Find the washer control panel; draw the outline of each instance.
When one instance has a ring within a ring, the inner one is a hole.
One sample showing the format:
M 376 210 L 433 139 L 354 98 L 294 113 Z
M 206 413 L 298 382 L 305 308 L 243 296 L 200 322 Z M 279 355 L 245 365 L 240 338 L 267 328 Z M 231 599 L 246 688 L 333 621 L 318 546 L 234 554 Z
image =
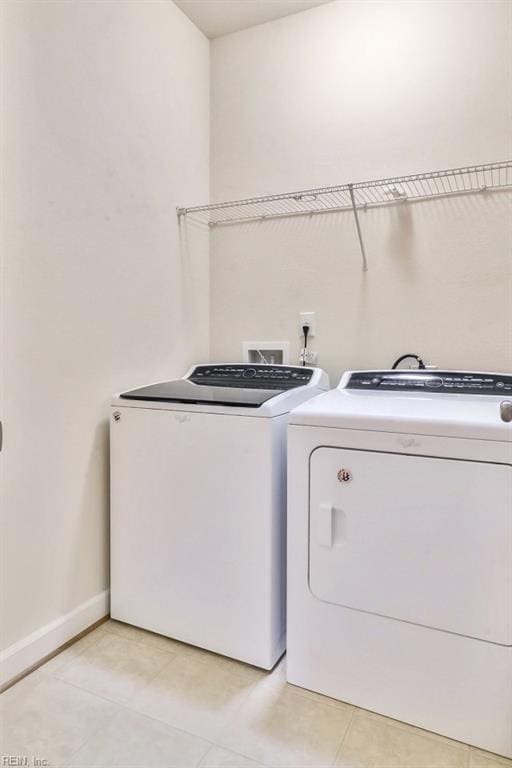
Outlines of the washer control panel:
M 188 378 L 192 383 L 213 386 L 220 386 L 240 388 L 275 389 L 285 390 L 308 384 L 314 372 L 311 368 L 295 366 L 280 366 L 261 364 L 223 364 L 221 365 L 201 365 L 196 367 Z
M 457 394 L 489 395 L 512 394 L 512 375 L 505 374 L 456 372 L 457 371 L 432 371 L 420 370 L 414 371 L 368 371 L 356 372 L 351 375 L 346 387 L 348 389 L 390 391 L 424 391 Z

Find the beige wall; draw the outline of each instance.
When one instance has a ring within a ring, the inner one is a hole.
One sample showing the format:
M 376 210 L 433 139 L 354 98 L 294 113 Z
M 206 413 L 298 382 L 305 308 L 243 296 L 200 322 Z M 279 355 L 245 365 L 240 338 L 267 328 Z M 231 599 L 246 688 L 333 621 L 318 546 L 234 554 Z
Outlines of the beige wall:
M 211 120 L 211 189 L 213 201 L 502 160 L 511 157 L 511 4 L 505 2 L 336 2 L 212 41 Z M 290 339 L 295 356 L 299 350 L 298 313 L 303 310 L 317 311 L 317 337 L 311 343 L 335 384 L 344 368 L 388 366 L 401 352 L 417 352 L 439 366 L 512 371 L 512 296 L 510 194 L 504 192 L 402 205 L 360 214 L 370 270 L 363 275 L 353 219 L 350 213 L 232 226 L 211 231 L 211 357 L 215 359 L 239 359 L 243 339 Z
M 131 2 L 43 1 L 2 3 L 3 177 L 3 272 L 2 347 L 4 448 L 0 457 L 3 472 L 1 553 L 2 593 L 1 647 L 5 648 L 72 610 L 108 587 L 108 404 L 111 393 L 153 380 L 179 375 L 193 361 L 208 354 L 208 244 L 196 238 L 190 251 L 180 246 L 174 207 L 186 200 L 208 199 L 209 43 L 172 2 L 137 0 Z

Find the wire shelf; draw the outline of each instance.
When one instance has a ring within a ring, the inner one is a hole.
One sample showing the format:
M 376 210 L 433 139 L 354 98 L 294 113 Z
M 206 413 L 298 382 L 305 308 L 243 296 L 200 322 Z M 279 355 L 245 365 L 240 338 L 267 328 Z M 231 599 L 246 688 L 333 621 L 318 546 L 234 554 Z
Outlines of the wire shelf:
M 407 201 L 469 193 L 481 192 L 490 189 L 512 186 L 512 161 L 500 162 L 384 179 L 312 189 L 186 208 L 177 208 L 178 216 L 191 216 L 211 226 L 228 223 L 349 210 L 353 209 L 351 190 L 357 208 L 361 209 Z
M 312 215 L 351 210 L 354 216 L 363 259 L 363 269 L 367 270 L 366 259 L 358 215 L 358 211 L 374 207 L 455 195 L 478 193 L 487 190 L 512 186 L 512 160 L 462 167 L 453 169 L 326 187 L 185 208 L 177 208 L 178 217 L 189 217 L 210 226 L 296 216 Z

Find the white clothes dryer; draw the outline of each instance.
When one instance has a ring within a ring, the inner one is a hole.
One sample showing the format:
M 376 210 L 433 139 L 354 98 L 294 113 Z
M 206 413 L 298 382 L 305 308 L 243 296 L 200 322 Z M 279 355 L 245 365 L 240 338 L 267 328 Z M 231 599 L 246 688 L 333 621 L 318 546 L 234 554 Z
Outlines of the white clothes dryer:
M 285 649 L 286 428 L 290 409 L 328 388 L 327 374 L 316 368 L 268 365 L 212 364 L 194 366 L 183 379 L 155 384 L 120 394 L 111 405 L 111 614 L 113 618 L 268 669 L 274 665 Z
M 510 757 L 512 749 L 512 376 L 501 373 L 401 371 L 345 372 L 338 387 L 297 408 L 290 416 L 288 459 L 288 682 Z

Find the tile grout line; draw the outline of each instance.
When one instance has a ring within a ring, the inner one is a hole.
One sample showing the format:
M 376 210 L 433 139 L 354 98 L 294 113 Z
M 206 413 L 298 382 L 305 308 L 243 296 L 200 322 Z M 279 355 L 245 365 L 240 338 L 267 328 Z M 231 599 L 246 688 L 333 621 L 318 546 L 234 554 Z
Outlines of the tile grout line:
M 470 745 L 468 745 L 470 757 L 469 764 L 471 767 L 471 755 L 477 753 L 483 753 L 484 760 L 491 761 L 501 767 L 506 768 L 512 768 L 512 759 L 500 754 L 492 752 L 482 748 Z
M 165 727 L 172 731 L 183 734 L 190 737 L 208 743 L 209 747 L 194 768 L 199 768 L 199 765 L 211 748 L 215 746 L 222 746 L 206 738 L 169 724 L 157 718 L 134 709 L 126 704 L 96 693 L 94 693 L 73 683 L 56 678 L 60 682 L 67 686 L 79 691 L 84 692 L 100 700 L 111 704 L 115 704 L 120 710 L 124 710 Z M 71 757 L 75 756 L 79 750 L 83 748 L 91 739 L 103 730 L 105 730 L 114 718 L 119 715 L 119 711 L 115 711 L 106 724 L 102 724 L 94 734 L 86 739 L 79 748 L 72 753 Z
M 355 717 L 358 708 L 352 705 L 352 710 L 349 722 L 346 728 L 340 743 L 333 760 L 331 766 L 335 766 L 338 758 L 342 750 L 344 744 L 352 727 Z
M 170 724 L 158 718 L 140 711 L 132 708 L 129 704 L 110 698 L 108 696 L 97 693 L 73 683 L 58 678 L 54 678 L 60 682 L 79 691 L 84 692 L 96 698 L 109 703 L 117 705 L 121 709 L 125 710 L 131 713 L 142 717 L 166 727 L 173 731 L 181 733 L 191 737 L 208 743 L 212 747 L 219 747 L 223 749 L 229 749 L 221 743 L 214 741 L 210 738 L 202 736 L 182 728 Z M 236 753 L 253 761 L 255 759 L 242 753 Z M 119 713 L 114 713 L 114 716 Z
M 64 663 L 62 667 L 54 671 L 51 671 L 44 673 L 44 664 L 41 668 L 42 673 L 49 675 L 55 679 L 57 679 L 62 682 L 69 682 L 60 676 L 69 666 L 82 657 L 90 650 L 95 648 L 104 638 L 106 634 L 110 634 L 112 637 L 112 633 L 105 633 L 104 631 L 96 641 L 87 646 L 75 656 L 74 656 Z M 163 652 L 173 657 L 164 665 L 160 671 L 167 667 L 175 658 L 177 654 L 171 654 L 167 651 Z M 97 695 L 94 691 L 82 686 L 74 685 L 74 687 Z M 108 701 L 114 701 L 116 700 L 105 697 Z M 151 677 L 151 679 L 148 683 L 152 681 L 155 677 Z M 70 683 L 68 684 L 72 685 L 74 684 Z
M 346 701 L 334 699 L 331 697 L 321 693 L 297 686 L 289 682 L 285 679 L 285 683 L 292 692 L 310 701 L 325 705 L 335 709 L 343 709 L 343 707 L 354 707 L 356 706 Z M 316 700 L 316 697 L 321 697 L 319 701 Z
M 135 713 L 144 715 L 156 721 L 194 737 L 208 742 L 213 746 L 221 747 L 225 749 L 221 744 L 211 739 L 181 728 L 179 728 L 164 721 L 150 715 L 145 715 L 145 713 L 133 708 L 127 703 L 124 707 Z M 248 683 L 248 690 L 242 699 L 242 703 L 246 702 L 257 684 L 257 681 L 251 682 L 241 677 L 237 679 L 241 682 Z M 160 672 L 148 681 L 148 685 L 160 674 L 171 665 L 170 661 Z M 226 726 L 227 728 L 227 723 L 219 728 L 219 732 L 215 735 L 218 739 Z M 143 692 L 147 686 L 145 686 L 139 693 Z M 233 711 L 230 716 L 235 713 Z
M 45 672 L 46 664 L 51 662 L 59 658 L 60 653 L 51 658 L 35 670 L 34 671 L 40 670 L 42 673 L 57 678 L 57 672 L 63 671 L 66 668 L 72 663 L 83 655 L 87 651 L 96 646 L 105 635 L 105 631 L 101 631 L 98 637 L 87 645 L 84 648 L 62 664 L 61 668 L 54 672 L 50 671 Z M 72 645 L 68 648 L 64 649 L 61 653 L 64 653 L 74 647 Z M 90 634 L 93 635 L 96 630 L 95 630 Z
M 313 705 L 323 706 L 326 705 L 334 710 L 343 711 L 339 708 L 336 703 L 329 703 L 322 701 L 318 701 L 308 695 L 308 693 L 301 693 L 297 691 L 297 687 L 289 683 L 284 678 L 283 686 L 287 688 L 292 694 L 297 696 L 301 700 L 306 701 Z M 216 742 L 215 746 L 233 753 L 250 760 L 260 765 L 262 765 L 257 757 L 237 750 L 234 750 L 223 741 L 221 742 Z M 350 707 L 352 711 L 350 715 L 350 719 L 340 743 L 340 745 L 335 754 L 334 760 L 336 760 L 337 756 L 353 718 L 356 707 L 341 701 L 344 707 Z M 258 681 L 255 681 L 247 695 L 242 703 L 246 706 L 251 696 L 255 693 L 254 689 L 258 686 Z M 229 720 L 219 732 L 218 738 L 221 739 L 223 735 L 229 727 Z M 301 691 L 307 689 L 300 689 Z
M 251 698 L 255 693 L 259 681 L 254 681 L 251 685 L 249 690 L 243 700 L 243 705 L 247 705 Z M 227 731 L 231 721 L 231 716 L 234 716 L 235 713 L 233 712 L 224 724 L 217 735 L 217 739 L 222 739 L 223 734 Z M 218 741 L 215 745 L 223 749 L 230 749 L 222 742 Z M 246 758 L 254 761 L 256 759 L 244 753 L 236 753 Z M 270 676 L 264 679 L 268 680 Z M 273 673 L 271 671 L 270 675 Z
M 109 718 L 95 729 L 93 733 L 86 737 L 79 747 L 71 753 L 68 759 L 68 763 L 72 761 L 79 751 L 89 743 L 91 739 L 96 738 L 101 732 L 107 728 L 118 713 L 118 711 L 114 710 Z M 85 690 L 78 687 L 60 680 L 58 681 L 72 687 L 82 691 Z M 106 700 L 96 696 L 88 691 L 86 692 L 90 695 L 94 695 L 94 697 L 112 704 L 111 700 Z M 62 766 L 62 768 L 68 768 L 67 764 L 66 766 Z
M 473 748 L 467 743 L 428 729 L 419 725 L 415 725 L 411 723 L 371 710 L 353 705 L 356 710 L 364 715 L 369 717 L 377 722 L 381 720 L 385 721 L 386 726 L 407 732 L 415 732 L 419 737 L 455 748 L 461 751 L 467 751 Z
M 158 650 L 164 650 L 157 645 L 146 641 L 147 640 L 131 637 L 126 633 L 118 632 L 114 629 L 110 629 L 105 626 L 104 632 L 124 640 Z M 137 629 L 141 632 L 146 632 L 164 640 L 168 640 L 173 644 L 175 644 L 188 647 L 189 644 L 187 644 L 173 638 L 160 635 L 156 635 L 156 633 L 152 633 L 148 630 L 145 630 L 134 625 L 126 625 Z M 181 652 L 177 650 L 172 652 L 177 654 Z M 170 650 L 165 652 L 171 652 Z
M 246 705 L 248 701 L 255 691 L 259 681 L 255 680 L 255 681 L 250 682 L 248 691 L 246 693 L 243 697 L 238 708 L 235 710 L 230 711 L 228 716 L 216 735 L 216 741 L 212 742 L 213 746 L 225 750 L 233 752 L 233 753 L 257 763 L 260 762 L 252 756 L 230 749 L 224 742 L 219 741 L 228 728 L 233 718 L 241 707 Z
M 212 750 L 216 748 L 221 749 L 227 752 L 230 752 L 238 757 L 248 760 L 256 764 L 265 768 L 259 761 L 240 752 L 236 750 L 230 749 L 219 744 L 214 743 L 208 751 L 201 759 L 199 765 L 195 768 L 201 768 L 201 765 L 205 759 Z
M 207 649 L 163 636 L 158 636 L 184 647 L 177 650 L 166 650 L 143 640 L 135 639 L 114 631 L 106 629 L 105 633 L 112 635 L 120 639 L 125 640 L 150 649 L 172 654 L 175 657 L 186 657 L 193 658 L 196 651 L 198 655 L 197 661 L 203 664 L 205 660 L 199 658 L 201 653 L 207 654 L 214 659 L 218 658 L 225 661 L 247 666 L 248 668 L 265 673 L 272 674 L 272 673 L 241 661 L 214 652 Z M 239 672 L 230 669 L 230 673 L 242 680 L 249 681 L 249 676 L 244 672 Z M 140 631 L 149 633 L 148 629 Z
M 376 715 L 386 721 L 384 725 L 406 733 L 409 731 L 418 731 L 418 737 L 431 741 L 438 744 L 457 749 L 462 753 L 466 753 L 465 768 L 470 768 L 472 747 L 468 744 L 422 728 L 374 712 L 369 710 L 352 705 L 354 709 L 350 722 L 336 755 L 335 761 L 337 760 L 352 728 L 354 720 L 359 711 L 363 716 Z

